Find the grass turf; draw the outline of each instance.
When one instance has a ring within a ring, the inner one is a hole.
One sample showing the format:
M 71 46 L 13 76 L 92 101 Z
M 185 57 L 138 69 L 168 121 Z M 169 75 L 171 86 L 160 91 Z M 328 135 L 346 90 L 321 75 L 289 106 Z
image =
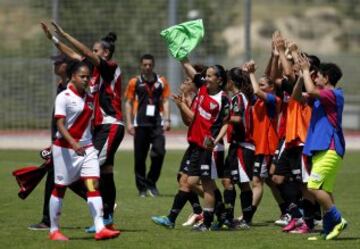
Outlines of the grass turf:
M 238 247 L 247 248 L 312 248 L 359 248 L 360 240 L 360 194 L 358 181 L 360 177 L 360 155 L 356 152 L 348 153 L 343 163 L 343 167 L 338 175 L 335 193 L 337 205 L 349 223 L 349 227 L 337 241 L 306 241 L 307 235 L 283 234 L 279 228 L 273 225 L 273 221 L 279 217 L 279 210 L 267 188 L 262 202 L 254 219 L 254 223 L 251 229 L 247 231 L 227 231 L 200 233 L 193 232 L 188 228 L 182 228 L 181 223 L 185 221 L 190 211 L 189 204 L 179 216 L 175 230 L 170 230 L 153 224 L 150 217 L 154 215 L 166 215 L 171 207 L 174 195 L 177 191 L 176 175 L 183 151 L 168 151 L 165 161 L 161 177 L 158 184 L 161 196 L 157 198 L 138 198 L 135 186 L 133 168 L 133 152 L 119 152 L 116 159 L 115 174 L 117 186 L 117 207 L 115 220 L 122 233 L 120 237 L 113 240 L 97 242 L 93 240 L 92 236 L 84 232 L 84 227 L 91 225 L 91 218 L 85 202 L 68 190 L 65 197 L 61 220 L 62 230 L 64 234 L 70 237 L 70 242 L 52 242 L 47 239 L 47 232 L 27 230 L 27 225 L 40 221 L 42 212 L 44 180 L 25 201 L 19 199 L 17 195 L 18 187 L 11 173 L 15 169 L 29 165 L 39 165 L 41 161 L 37 151 L 3 150 L 0 153 L 0 171 L 2 188 L 0 198 L 0 248 L 25 248 L 29 249 L 48 248 L 123 248 L 152 248 L 208 248 L 234 248 Z M 240 214 L 239 197 L 237 197 L 236 206 L 236 215 Z

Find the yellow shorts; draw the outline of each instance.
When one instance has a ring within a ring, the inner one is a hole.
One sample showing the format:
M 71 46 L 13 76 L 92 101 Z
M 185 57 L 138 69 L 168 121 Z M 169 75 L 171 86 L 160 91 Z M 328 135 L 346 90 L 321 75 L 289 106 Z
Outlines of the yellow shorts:
M 312 167 L 310 177 L 307 185 L 309 189 L 321 189 L 325 191 L 330 193 L 333 191 L 336 175 L 338 171 L 341 166 L 342 158 L 333 150 L 328 150 L 326 151 L 322 151 L 315 154 L 312 158 Z

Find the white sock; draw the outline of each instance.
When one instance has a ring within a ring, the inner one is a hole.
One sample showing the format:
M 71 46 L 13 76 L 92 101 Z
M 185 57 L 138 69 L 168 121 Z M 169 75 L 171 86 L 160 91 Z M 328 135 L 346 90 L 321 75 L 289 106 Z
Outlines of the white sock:
M 53 195 L 51 195 L 49 206 L 50 222 L 51 224 L 50 229 L 50 233 L 55 232 L 53 231 L 59 230 L 59 219 L 61 214 L 62 202 L 63 199 Z
M 87 201 L 91 215 L 92 215 L 96 231 L 97 232 L 101 231 L 104 227 L 103 218 L 103 205 L 101 196 L 93 196 L 89 197 L 88 195 Z

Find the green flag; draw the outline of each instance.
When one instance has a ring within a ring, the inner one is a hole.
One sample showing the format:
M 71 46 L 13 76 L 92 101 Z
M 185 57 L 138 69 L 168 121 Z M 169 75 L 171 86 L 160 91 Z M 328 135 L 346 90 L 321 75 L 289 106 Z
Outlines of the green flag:
M 173 26 L 161 31 L 160 35 L 164 38 L 168 45 L 169 50 L 171 55 L 178 60 L 181 60 L 188 56 L 189 53 L 197 46 L 204 36 L 204 29 L 202 19 L 197 19 L 199 20 L 190 21 Z

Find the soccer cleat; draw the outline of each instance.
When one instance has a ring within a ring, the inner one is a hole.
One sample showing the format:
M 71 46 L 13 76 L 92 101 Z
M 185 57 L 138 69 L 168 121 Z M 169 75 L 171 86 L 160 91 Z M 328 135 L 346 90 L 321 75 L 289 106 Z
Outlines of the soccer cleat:
M 103 219 L 103 222 L 105 226 L 106 227 L 110 229 L 114 230 L 113 227 L 113 220 L 111 215 L 109 215 L 109 218 L 105 219 Z M 94 225 L 90 227 L 87 227 L 85 230 L 86 233 L 95 233 L 96 231 L 95 225 Z
M 203 223 L 193 226 L 192 231 L 199 232 L 204 232 L 211 231 L 211 229 L 206 227 L 207 226 Z
M 47 224 L 43 222 L 39 222 L 41 223 L 33 224 L 29 226 L 28 227 L 29 230 L 38 231 L 42 231 L 49 230 L 50 226 Z
M 306 240 L 313 241 L 325 240 L 326 236 L 325 234 L 321 234 L 319 235 L 310 237 Z
M 290 231 L 290 233 L 297 234 L 303 234 L 310 233 L 311 231 L 311 229 L 305 224 L 307 223 L 303 223 L 301 226 L 297 227 L 293 230 Z
M 290 231 L 295 229 L 303 224 L 303 219 L 301 218 L 297 219 L 299 218 L 293 218 L 289 223 L 289 224 L 282 228 L 282 231 L 285 232 L 290 232 Z
M 343 218 L 341 218 L 341 220 L 339 224 L 335 225 L 335 226 L 331 232 L 327 235 L 325 239 L 328 240 L 332 240 L 338 237 L 345 228 L 346 230 L 347 225 L 347 221 Z
M 172 229 L 175 227 L 175 224 L 171 222 L 167 216 L 154 216 L 151 218 L 152 220 L 155 224 L 163 226 L 167 228 Z
M 236 223 L 236 229 L 246 230 L 250 229 L 250 224 L 249 224 L 243 219 L 239 221 L 237 225 Z
M 322 228 L 323 223 L 322 219 L 318 220 L 319 219 L 314 219 L 314 226 L 317 226 L 318 228 Z
M 111 230 L 107 228 L 103 228 L 100 232 L 96 233 L 94 237 L 97 240 L 102 240 L 111 239 L 119 236 L 120 235 L 120 231 L 114 230 L 116 231 L 112 230 Z
M 291 219 L 291 215 L 286 213 L 287 214 L 281 215 L 281 217 L 273 223 L 276 225 L 281 226 L 283 227 L 288 225 Z
M 50 240 L 61 241 L 68 241 L 69 239 L 69 238 L 62 234 L 59 230 L 55 230 L 54 232 L 50 233 L 49 232 L 49 236 Z
M 139 197 L 144 198 L 148 195 L 147 194 L 146 191 L 139 191 Z
M 150 187 L 147 191 L 148 195 L 152 197 L 156 197 L 159 196 L 159 192 L 157 188 L 155 187 Z
M 201 213 L 202 214 L 197 214 L 191 213 L 188 218 L 186 222 L 181 225 L 184 226 L 191 226 L 200 221 L 203 220 L 203 214 Z

